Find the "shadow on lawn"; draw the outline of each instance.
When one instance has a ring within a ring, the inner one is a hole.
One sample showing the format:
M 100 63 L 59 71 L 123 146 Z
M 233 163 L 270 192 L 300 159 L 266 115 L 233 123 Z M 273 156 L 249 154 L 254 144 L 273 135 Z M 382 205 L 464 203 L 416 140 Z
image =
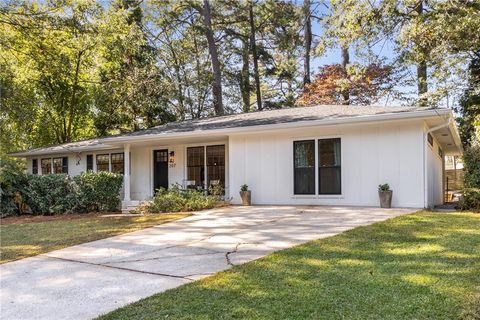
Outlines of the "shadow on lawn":
M 480 284 L 480 217 L 470 214 L 449 214 L 421 213 L 405 216 L 349 231 L 336 237 L 315 241 L 276 253 L 264 258 L 185 286 L 145 299 L 107 315 L 104 319 L 129 319 L 134 318 L 155 319 L 167 317 L 171 319 L 373 319 L 480 319 L 478 288 Z

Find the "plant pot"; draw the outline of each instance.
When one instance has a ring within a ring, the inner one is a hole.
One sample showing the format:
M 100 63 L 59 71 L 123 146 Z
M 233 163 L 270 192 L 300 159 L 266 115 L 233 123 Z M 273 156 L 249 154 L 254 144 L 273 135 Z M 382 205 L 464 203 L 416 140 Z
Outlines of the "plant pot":
M 239 192 L 242 200 L 242 205 L 246 206 L 250 206 L 251 204 L 251 191 L 249 190 L 247 191 L 241 191 Z
M 380 207 L 383 208 L 391 208 L 391 206 L 393 191 L 391 190 L 387 191 L 379 191 Z

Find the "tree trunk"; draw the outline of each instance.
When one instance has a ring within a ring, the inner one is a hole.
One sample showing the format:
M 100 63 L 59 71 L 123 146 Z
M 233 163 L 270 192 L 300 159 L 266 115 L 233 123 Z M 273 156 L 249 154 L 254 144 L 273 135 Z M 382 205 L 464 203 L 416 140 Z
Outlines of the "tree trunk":
M 419 103 L 421 106 L 425 106 L 427 103 L 426 99 L 420 96 L 428 92 L 427 79 L 427 66 L 426 57 L 427 53 L 425 48 L 419 48 L 422 53 L 422 60 L 417 63 L 417 76 L 418 94 L 420 98 Z M 423 5 L 423 0 L 419 0 L 415 9 L 419 18 L 423 13 L 424 8 Z
M 305 49 L 304 62 L 304 74 L 303 85 L 309 84 L 311 82 L 310 75 L 310 56 L 312 41 L 311 18 L 311 14 L 310 10 L 311 4 L 310 0 L 304 0 L 304 6 L 303 4 L 304 14 L 304 20 L 305 18 L 304 25 L 305 29 L 304 34 L 304 45 Z
M 213 101 L 215 113 L 216 117 L 224 114 L 223 100 L 222 95 L 221 70 L 218 55 L 217 47 L 215 43 L 211 19 L 211 12 L 209 0 L 204 0 L 203 14 L 204 20 L 204 24 L 206 31 L 206 36 L 208 44 L 209 54 L 210 54 L 214 79 L 212 87 L 213 95 Z
M 250 34 L 250 44 L 252 52 L 254 67 L 254 76 L 256 92 L 257 104 L 257 110 L 262 110 L 263 109 L 262 105 L 262 101 L 260 85 L 260 81 L 258 63 L 258 56 L 257 52 L 255 34 L 256 32 L 254 20 L 253 5 L 253 0 L 249 0 L 249 12 Z
M 342 56 L 342 67 L 345 73 L 346 76 L 347 74 L 347 66 L 350 62 L 349 50 L 348 47 L 343 47 L 341 48 Z M 345 105 L 349 105 L 350 103 L 350 94 L 349 89 L 346 89 L 342 91 L 343 103 Z
M 242 66 L 240 86 L 242 98 L 243 106 L 243 112 L 250 112 L 250 77 L 249 66 L 250 68 L 249 61 L 249 53 L 250 49 L 249 47 L 248 38 L 241 41 L 243 45 L 242 48 Z

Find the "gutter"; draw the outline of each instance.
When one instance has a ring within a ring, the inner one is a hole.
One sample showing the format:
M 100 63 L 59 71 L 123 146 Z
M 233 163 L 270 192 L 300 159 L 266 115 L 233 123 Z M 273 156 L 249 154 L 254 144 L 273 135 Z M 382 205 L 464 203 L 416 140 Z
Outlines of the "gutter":
M 437 126 L 431 128 L 426 131 L 424 131 L 423 136 L 423 159 L 424 157 L 423 165 L 423 169 L 424 175 L 423 179 L 424 189 L 424 208 L 428 208 L 428 182 L 427 161 L 427 146 L 426 146 L 428 134 L 438 130 L 446 127 L 450 127 L 452 124 L 452 117 L 450 116 L 446 122 Z M 455 137 L 454 140 L 456 140 Z

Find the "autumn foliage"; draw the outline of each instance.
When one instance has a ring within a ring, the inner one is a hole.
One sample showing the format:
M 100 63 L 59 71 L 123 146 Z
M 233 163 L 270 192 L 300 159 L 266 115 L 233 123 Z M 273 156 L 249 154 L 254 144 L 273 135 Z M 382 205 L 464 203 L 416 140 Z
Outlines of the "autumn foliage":
M 339 64 L 333 64 L 321 67 L 313 82 L 306 85 L 303 92 L 297 100 L 297 104 L 301 106 L 306 106 L 322 104 L 370 104 L 380 98 L 382 93 L 392 86 L 391 71 L 391 66 L 382 66 L 375 64 L 371 64 L 366 67 L 362 67 L 355 64 L 348 65 L 345 69 Z M 346 95 L 349 100 L 344 100 Z

